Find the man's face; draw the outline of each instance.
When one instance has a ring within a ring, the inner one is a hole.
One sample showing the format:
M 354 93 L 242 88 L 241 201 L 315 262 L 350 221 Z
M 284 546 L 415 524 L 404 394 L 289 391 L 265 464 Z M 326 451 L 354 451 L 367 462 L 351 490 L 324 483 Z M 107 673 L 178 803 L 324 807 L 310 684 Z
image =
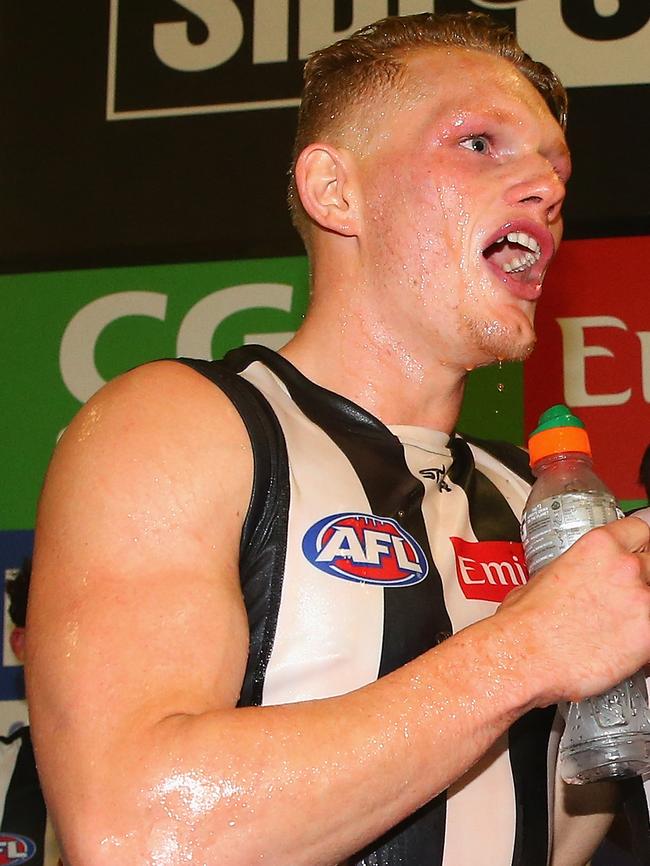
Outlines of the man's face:
M 524 359 L 534 344 L 533 318 L 545 271 L 562 235 L 560 210 L 570 163 L 564 135 L 537 90 L 507 61 L 485 53 L 460 49 L 435 48 L 412 55 L 407 68 L 407 92 L 400 107 L 388 107 L 376 124 L 368 149 L 360 161 L 361 192 L 365 219 L 360 243 L 376 274 L 375 284 L 384 286 L 396 330 L 411 334 L 414 342 L 424 340 L 441 362 L 469 369 L 499 359 Z

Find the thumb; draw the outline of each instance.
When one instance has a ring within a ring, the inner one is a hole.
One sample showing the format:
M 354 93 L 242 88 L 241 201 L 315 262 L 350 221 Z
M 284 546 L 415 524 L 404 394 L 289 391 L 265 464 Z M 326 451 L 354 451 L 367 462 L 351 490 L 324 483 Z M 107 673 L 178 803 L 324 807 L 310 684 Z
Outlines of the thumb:
M 525 586 L 516 586 L 511 589 L 506 596 L 502 602 L 499 608 L 504 608 L 513 603 L 521 592 L 524 590 Z
M 638 510 L 634 512 L 630 516 L 641 519 L 649 525 L 650 525 L 650 507 L 646 507 Z
M 650 508 L 644 508 L 631 515 L 607 525 L 612 534 L 623 548 L 631 552 L 641 552 L 647 550 L 650 546 Z

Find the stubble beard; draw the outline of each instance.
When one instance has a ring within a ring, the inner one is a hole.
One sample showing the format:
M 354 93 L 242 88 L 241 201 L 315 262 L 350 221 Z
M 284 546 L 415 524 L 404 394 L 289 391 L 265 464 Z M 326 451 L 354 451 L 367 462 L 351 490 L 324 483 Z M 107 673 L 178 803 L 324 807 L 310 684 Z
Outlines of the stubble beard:
M 525 361 L 533 351 L 536 341 L 536 337 L 532 324 L 526 329 L 515 326 L 509 326 L 497 320 L 490 321 L 486 320 L 471 319 L 466 322 L 472 344 L 485 358 L 480 367 L 502 361 L 512 362 L 519 361 Z

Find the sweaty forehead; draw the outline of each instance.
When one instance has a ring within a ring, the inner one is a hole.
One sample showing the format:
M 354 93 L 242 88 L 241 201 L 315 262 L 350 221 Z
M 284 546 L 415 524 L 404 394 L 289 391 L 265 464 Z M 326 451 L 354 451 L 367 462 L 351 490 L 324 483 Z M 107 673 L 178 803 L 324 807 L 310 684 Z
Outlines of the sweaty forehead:
M 512 113 L 525 109 L 540 117 L 550 116 L 549 110 L 542 96 L 528 79 L 507 59 L 482 51 L 457 47 L 440 46 L 421 50 L 410 55 L 405 62 L 405 81 L 418 100 L 431 99 L 441 112 L 452 110 L 492 109 Z

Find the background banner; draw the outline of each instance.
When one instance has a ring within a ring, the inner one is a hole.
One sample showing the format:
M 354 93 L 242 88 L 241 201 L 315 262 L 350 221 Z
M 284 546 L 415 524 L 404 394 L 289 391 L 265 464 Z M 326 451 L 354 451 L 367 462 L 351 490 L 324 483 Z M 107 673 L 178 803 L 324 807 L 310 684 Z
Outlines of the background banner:
M 479 0 L 237 0 L 67 0 L 54 4 L 23 0 L 0 5 L 0 97 L 3 107 L 0 269 L 16 271 L 296 255 L 304 252 L 286 214 L 285 193 L 303 58 L 311 51 L 383 15 L 427 11 L 486 10 L 515 29 L 525 48 L 554 67 L 570 87 L 569 139 L 575 156 L 575 171 L 566 208 L 568 238 L 644 234 L 650 232 L 650 175 L 646 169 L 650 98 L 650 3 L 646 0 Z
M 619 498 L 625 501 L 640 499 L 646 495 L 638 480 L 640 460 L 650 441 L 650 312 L 647 265 L 650 261 L 650 236 L 564 242 L 545 282 L 543 296 L 537 310 L 536 325 L 539 338 L 536 350 L 524 366 L 525 428 L 528 433 L 536 426 L 540 414 L 553 403 L 564 402 L 584 421 L 588 430 L 598 473 Z
M 3 439 L 5 495 L 0 500 L 0 528 L 21 529 L 33 527 L 37 497 L 48 461 L 57 438 L 79 408 L 105 381 L 147 360 L 176 356 L 219 357 L 241 343 L 259 343 L 279 349 L 298 327 L 307 304 L 308 284 L 307 259 L 284 258 L 0 276 L 0 299 L 6 331 L 4 346 L 4 373 L 0 385 L 6 430 Z M 523 434 L 522 371 L 517 363 L 479 370 L 468 388 L 468 398 L 461 423 L 470 433 L 521 440 Z

